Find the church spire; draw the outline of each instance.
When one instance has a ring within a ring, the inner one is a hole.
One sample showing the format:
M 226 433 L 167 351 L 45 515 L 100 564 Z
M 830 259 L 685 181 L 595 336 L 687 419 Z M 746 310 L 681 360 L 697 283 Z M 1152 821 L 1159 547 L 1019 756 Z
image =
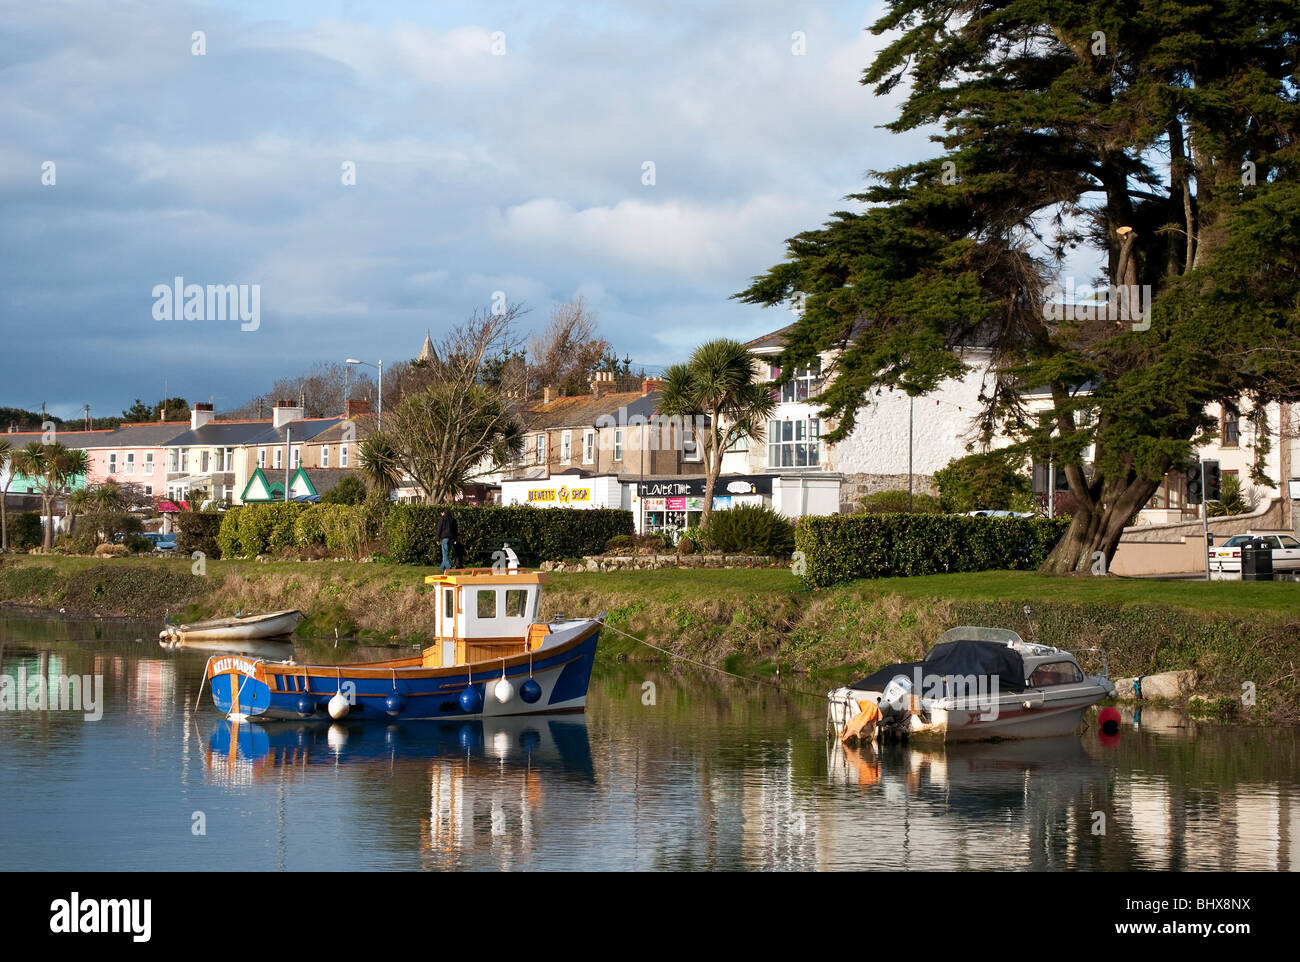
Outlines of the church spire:
M 417 359 L 422 362 L 436 361 L 437 357 L 428 331 Z

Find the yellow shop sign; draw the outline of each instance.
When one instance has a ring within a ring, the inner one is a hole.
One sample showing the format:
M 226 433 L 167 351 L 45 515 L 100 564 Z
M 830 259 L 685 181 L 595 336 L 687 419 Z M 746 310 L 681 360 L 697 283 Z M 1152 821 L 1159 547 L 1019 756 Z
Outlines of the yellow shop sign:
M 530 503 L 541 502 L 557 502 L 563 504 L 574 502 L 589 503 L 591 499 L 590 487 L 571 488 L 563 486 L 558 489 L 529 489 L 527 499 Z

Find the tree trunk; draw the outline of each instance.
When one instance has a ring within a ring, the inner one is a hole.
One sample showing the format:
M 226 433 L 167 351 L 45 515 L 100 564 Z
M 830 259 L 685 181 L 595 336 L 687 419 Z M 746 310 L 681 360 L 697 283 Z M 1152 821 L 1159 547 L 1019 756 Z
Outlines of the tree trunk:
M 1039 569 L 1041 573 L 1062 574 L 1106 574 L 1128 521 L 1150 498 L 1160 483 L 1140 477 L 1126 483 L 1103 485 L 1104 496 L 1099 503 L 1080 499 L 1069 528 Z
M 12 480 L 12 469 L 10 469 L 10 476 L 7 480 L 2 493 L 0 493 L 0 552 L 7 552 L 9 548 L 9 544 L 7 526 L 7 496 L 10 484 Z
M 43 540 L 43 548 L 47 554 L 52 550 L 53 540 L 53 515 L 54 497 L 47 497 L 45 501 L 46 522 Z

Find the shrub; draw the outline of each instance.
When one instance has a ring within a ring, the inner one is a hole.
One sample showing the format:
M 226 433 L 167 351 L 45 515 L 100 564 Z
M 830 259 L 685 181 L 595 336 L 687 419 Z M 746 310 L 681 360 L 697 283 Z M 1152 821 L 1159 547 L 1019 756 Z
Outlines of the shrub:
M 154 549 L 154 543 L 147 538 L 137 535 L 131 535 L 126 540 L 124 545 L 131 554 L 151 553 Z
M 223 513 L 221 517 L 221 522 L 216 539 L 219 555 L 224 558 L 233 558 L 243 555 L 239 532 L 239 518 L 242 508 L 232 508 Z
M 678 539 L 676 547 L 677 553 L 681 555 L 692 555 L 698 550 L 699 546 L 696 535 L 689 530 L 682 532 Z
M 214 511 L 183 511 L 176 515 L 178 554 L 189 555 L 196 551 L 202 552 L 206 557 L 217 558 L 222 556 L 218 536 L 224 520 L 222 514 Z
M 944 513 L 940 503 L 940 499 L 930 494 L 915 492 L 911 495 L 911 506 L 909 510 L 909 493 L 905 490 L 886 490 L 864 496 L 859 501 L 864 511 L 870 513 L 901 513 L 934 514 Z
M 613 536 L 633 534 L 634 528 L 632 512 L 618 509 L 574 509 L 515 506 L 452 506 L 452 511 L 457 523 L 467 565 L 491 565 L 493 553 L 508 543 L 524 564 L 599 554 Z M 441 557 L 436 535 L 440 505 L 394 505 L 387 517 L 387 552 L 394 562 L 437 566 Z
M 323 518 L 328 506 L 323 504 L 311 504 L 301 512 L 295 520 L 294 533 L 294 542 L 297 547 L 302 548 L 313 546 L 325 546 L 325 532 L 323 522 Z
M 40 512 L 25 512 L 9 515 L 10 534 L 9 541 L 10 547 L 16 550 L 25 550 L 43 545 L 43 527 Z
M 359 505 L 364 503 L 367 495 L 367 490 L 363 481 L 357 475 L 346 475 L 334 487 L 321 496 L 320 504 L 331 504 Z
M 329 554 L 336 557 L 347 557 L 358 559 L 364 554 L 367 542 L 368 520 L 367 508 L 363 505 L 332 504 L 323 506 L 320 514 L 323 542 Z
M 726 510 L 716 511 L 711 514 L 708 529 L 703 533 L 706 544 L 725 553 L 741 553 L 767 555 L 789 555 L 794 547 L 793 527 L 789 520 L 769 506 L 754 504 L 741 504 Z
M 814 586 L 823 587 L 860 578 L 1003 569 L 1026 570 L 1038 567 L 1068 527 L 1070 518 L 1001 518 L 904 514 L 859 514 L 801 518 L 795 529 L 796 549 L 804 553 L 806 566 L 805 580 Z
M 1027 510 L 1032 502 L 1032 484 L 1028 475 L 1024 473 L 1025 454 L 1008 449 L 999 449 L 990 452 L 978 453 L 951 460 L 946 467 L 935 473 L 934 481 L 940 492 L 940 501 L 944 511 L 959 513 L 980 509 L 1001 510 Z
M 239 555 L 250 557 L 294 546 L 296 520 L 305 507 L 301 504 L 292 502 L 248 504 L 238 512 Z
M 127 546 L 123 544 L 100 544 L 94 550 L 94 557 L 123 557 L 129 554 L 129 550 Z
M 617 552 L 630 550 L 635 546 L 636 538 L 631 535 L 616 535 L 607 542 L 605 546 L 607 552 Z

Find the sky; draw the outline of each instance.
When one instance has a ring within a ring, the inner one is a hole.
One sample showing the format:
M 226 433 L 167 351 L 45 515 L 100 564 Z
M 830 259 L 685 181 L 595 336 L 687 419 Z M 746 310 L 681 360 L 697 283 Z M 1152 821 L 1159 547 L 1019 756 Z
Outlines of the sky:
M 729 297 L 783 258 L 786 238 L 823 223 L 865 184 L 865 174 L 934 154 L 926 135 L 884 132 L 901 96 L 878 97 L 857 81 L 885 40 L 867 32 L 881 4 L 768 0 L 602 4 L 592 9 L 548 2 L 491 3 L 95 0 L 0 3 L 0 354 L 0 404 L 72 417 L 117 415 L 138 396 L 148 404 L 169 393 L 231 409 L 318 361 L 410 359 L 429 330 L 435 339 L 496 299 L 526 306 L 520 335 L 542 328 L 555 305 L 583 294 L 616 352 L 651 370 L 686 358 L 694 346 L 712 337 L 752 338 L 790 323 L 789 310 L 743 305 Z M 157 287 L 184 284 L 258 286 L 258 320 L 167 317 Z

